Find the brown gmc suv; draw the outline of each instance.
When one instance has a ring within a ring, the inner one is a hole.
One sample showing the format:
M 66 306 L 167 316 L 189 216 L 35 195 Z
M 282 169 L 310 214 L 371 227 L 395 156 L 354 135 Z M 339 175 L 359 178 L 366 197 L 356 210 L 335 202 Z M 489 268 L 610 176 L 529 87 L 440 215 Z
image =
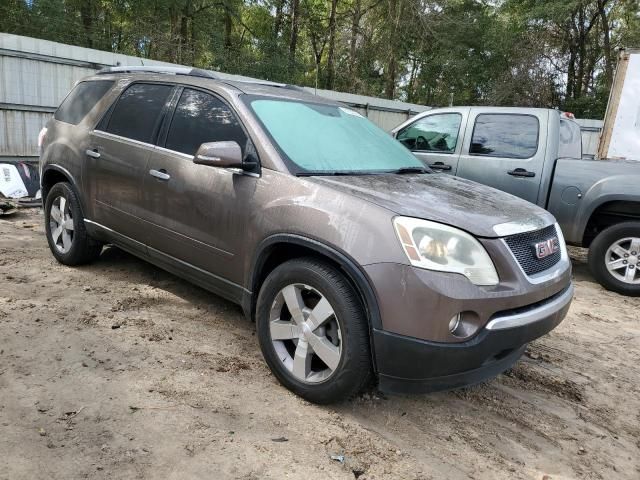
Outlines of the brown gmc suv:
M 358 392 L 373 379 L 382 390 L 424 392 L 467 385 L 498 374 L 518 360 L 528 342 L 552 330 L 566 316 L 572 297 L 570 264 L 562 234 L 552 215 L 528 202 L 473 182 L 430 171 L 400 144 L 353 110 L 287 85 L 227 81 L 201 70 L 115 67 L 80 82 L 64 100 L 43 132 L 40 162 L 47 238 L 54 257 L 69 266 L 97 259 L 104 243 L 111 243 L 242 306 L 247 317 L 256 321 L 260 344 L 266 362 L 283 385 L 312 402 L 335 402 Z

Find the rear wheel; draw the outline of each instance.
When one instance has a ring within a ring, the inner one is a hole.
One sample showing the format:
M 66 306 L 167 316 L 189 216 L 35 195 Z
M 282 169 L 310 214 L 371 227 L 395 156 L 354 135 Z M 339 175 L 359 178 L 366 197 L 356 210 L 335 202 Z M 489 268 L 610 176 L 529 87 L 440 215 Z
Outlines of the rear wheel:
M 590 245 L 589 256 L 589 267 L 594 276 L 605 288 L 624 295 L 635 296 L 640 296 L 640 222 L 624 222 L 610 227 L 601 232 Z
M 295 393 L 312 402 L 323 404 L 344 400 L 358 393 L 368 382 L 371 372 L 368 325 L 360 299 L 347 279 L 335 268 L 329 264 L 315 259 L 295 259 L 280 265 L 266 279 L 259 293 L 256 315 L 258 335 L 263 356 L 274 374 L 282 384 Z
M 88 235 L 85 228 L 84 219 L 77 196 L 71 186 L 65 182 L 61 182 L 54 185 L 47 194 L 45 205 L 45 230 L 50 249 L 56 259 L 61 263 L 72 266 L 90 262 L 98 257 L 102 249 L 102 244 Z

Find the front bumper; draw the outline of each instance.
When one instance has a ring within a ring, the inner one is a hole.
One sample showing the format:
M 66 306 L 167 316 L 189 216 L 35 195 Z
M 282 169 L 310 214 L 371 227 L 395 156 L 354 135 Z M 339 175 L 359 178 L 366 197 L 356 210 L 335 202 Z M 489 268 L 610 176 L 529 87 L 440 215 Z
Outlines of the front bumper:
M 567 314 L 573 295 L 573 284 L 552 297 L 535 304 L 500 313 L 491 318 L 482 330 L 468 341 L 457 343 L 432 342 L 374 329 L 373 336 L 374 347 L 379 380 L 379 388 L 384 391 L 415 393 L 423 393 L 451 389 L 476 383 L 497 375 L 515 363 L 524 351 L 527 343 L 547 333 L 557 326 Z

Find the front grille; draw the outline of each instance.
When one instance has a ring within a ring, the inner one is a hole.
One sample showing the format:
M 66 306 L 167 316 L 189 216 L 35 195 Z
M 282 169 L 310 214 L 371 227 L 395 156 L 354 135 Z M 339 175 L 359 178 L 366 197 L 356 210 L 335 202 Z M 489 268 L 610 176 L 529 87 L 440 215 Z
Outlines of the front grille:
M 516 258 L 521 267 L 527 275 L 532 275 L 548 269 L 552 267 L 560 261 L 563 245 L 560 245 L 560 249 L 556 252 L 542 259 L 537 258 L 535 248 L 536 244 L 558 236 L 554 224 L 539 230 L 505 237 L 504 240 Z

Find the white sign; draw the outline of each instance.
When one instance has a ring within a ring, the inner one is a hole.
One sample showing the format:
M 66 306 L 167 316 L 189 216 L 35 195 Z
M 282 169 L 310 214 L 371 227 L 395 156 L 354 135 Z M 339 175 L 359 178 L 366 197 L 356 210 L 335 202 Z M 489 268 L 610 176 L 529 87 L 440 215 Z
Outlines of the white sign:
M 8 198 L 20 198 L 28 196 L 28 192 L 24 183 L 15 165 L 9 164 L 0 164 L 0 193 Z
M 640 54 L 631 54 L 627 68 L 626 75 L 622 90 L 612 133 L 607 157 L 614 159 L 627 159 L 640 160 Z

